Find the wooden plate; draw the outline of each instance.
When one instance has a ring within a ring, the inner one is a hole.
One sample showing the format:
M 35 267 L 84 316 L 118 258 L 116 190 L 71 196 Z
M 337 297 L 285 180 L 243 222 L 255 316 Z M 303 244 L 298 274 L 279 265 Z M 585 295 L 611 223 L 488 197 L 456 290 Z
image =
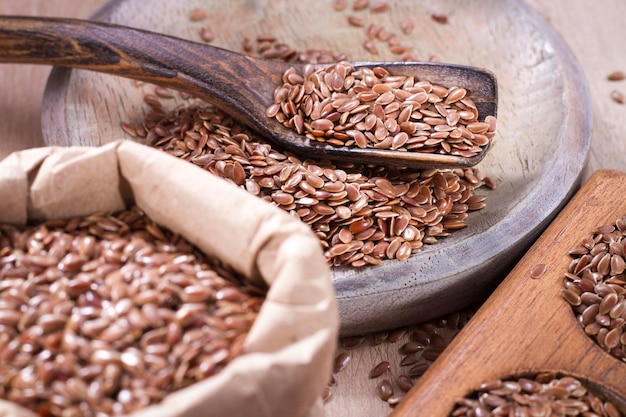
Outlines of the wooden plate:
M 498 133 L 491 151 L 479 166 L 483 174 L 495 177 L 499 186 L 493 190 L 478 190 L 487 196 L 487 208 L 469 215 L 468 227 L 424 249 L 406 261 L 385 261 L 383 266 L 359 269 L 339 268 L 332 271 L 342 319 L 342 334 L 349 335 L 391 328 L 442 315 L 484 298 L 504 276 L 577 188 L 589 148 L 591 125 L 591 111 L 584 78 L 573 56 L 553 29 L 533 10 L 519 0 L 455 0 L 394 2 L 387 12 L 353 11 L 350 4 L 342 13 L 333 9 L 334 1 L 240 0 L 225 2 L 214 0 L 191 1 L 155 0 L 148 4 L 139 0 L 116 0 L 108 4 L 95 18 L 200 41 L 199 29 L 208 25 L 215 34 L 214 45 L 241 51 L 244 37 L 255 39 L 258 34 L 271 33 L 297 50 L 322 48 L 345 53 L 352 60 L 398 60 L 383 43 L 378 43 L 378 56 L 363 49 L 367 25 L 373 22 L 398 35 L 420 60 L 433 56 L 439 61 L 472 65 L 491 69 L 499 79 Z M 142 99 L 145 92 L 135 87 L 132 81 L 101 74 L 57 69 L 51 75 L 44 99 L 43 126 L 46 143 L 57 145 L 99 145 L 125 136 L 119 122 L 139 122 L 148 109 Z M 209 13 L 205 21 L 189 21 L 189 12 L 198 6 Z M 400 23 L 408 17 L 416 27 L 409 36 L 401 32 Z M 350 26 L 346 20 L 349 15 L 360 16 L 366 23 L 365 27 Z M 442 24 L 431 18 L 434 13 L 447 16 L 447 23 Z

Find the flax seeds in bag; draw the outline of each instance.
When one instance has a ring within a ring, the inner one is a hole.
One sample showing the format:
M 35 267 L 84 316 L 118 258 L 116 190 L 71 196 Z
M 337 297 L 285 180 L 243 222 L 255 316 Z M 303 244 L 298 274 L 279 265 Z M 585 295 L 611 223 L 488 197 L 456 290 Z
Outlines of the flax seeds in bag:
M 319 242 L 307 226 L 283 212 L 194 166 L 164 153 L 129 141 L 120 141 L 100 147 L 40 148 L 15 153 L 0 161 L 0 222 L 16 228 L 49 220 L 83 218 L 99 213 L 140 212 L 146 216 L 149 232 L 157 230 L 179 236 L 207 256 L 215 259 L 254 285 L 267 288 L 261 307 L 242 345 L 242 351 L 215 374 L 178 390 L 130 414 L 134 416 L 288 416 L 323 415 L 319 398 L 331 372 L 338 331 L 338 316 L 333 287 Z M 44 397 L 52 395 L 40 379 L 29 392 L 27 365 L 20 369 L 13 368 L 0 377 L 4 401 L 0 402 L 0 415 L 44 415 L 50 411 L 42 407 L 29 410 L 12 402 L 12 397 L 27 405 L 30 398 L 38 392 Z M 35 323 L 43 322 L 47 329 L 62 332 L 71 327 L 71 318 L 65 327 L 47 316 Z M 115 362 L 116 354 L 93 353 L 97 359 Z M 63 391 L 61 377 L 56 383 L 57 394 Z M 85 414 L 88 400 L 76 408 Z M 49 353 L 38 360 L 55 357 L 53 347 Z M 69 390 L 77 390 L 81 383 L 73 381 Z M 7 275 L 4 264 L 0 264 L 0 277 Z M 15 394 L 12 390 L 13 385 L 22 390 Z

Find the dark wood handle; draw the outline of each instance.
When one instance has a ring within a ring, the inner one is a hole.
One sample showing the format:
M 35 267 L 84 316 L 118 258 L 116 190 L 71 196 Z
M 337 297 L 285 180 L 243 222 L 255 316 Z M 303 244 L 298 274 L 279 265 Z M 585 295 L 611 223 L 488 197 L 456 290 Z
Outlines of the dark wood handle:
M 213 103 L 228 111 L 234 111 L 248 118 L 264 120 L 264 110 L 271 101 L 273 88 L 280 80 L 284 66 L 270 61 L 263 61 L 223 49 L 160 34 L 111 24 L 70 19 L 0 16 L 0 62 L 50 65 L 85 69 L 149 82 L 187 92 Z

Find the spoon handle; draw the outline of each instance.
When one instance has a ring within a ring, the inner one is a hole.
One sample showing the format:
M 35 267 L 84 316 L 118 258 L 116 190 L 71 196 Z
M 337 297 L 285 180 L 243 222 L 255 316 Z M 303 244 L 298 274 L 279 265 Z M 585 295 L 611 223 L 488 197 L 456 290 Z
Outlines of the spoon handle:
M 263 120 L 265 108 L 271 103 L 273 88 L 279 82 L 284 68 L 277 63 L 257 59 L 216 47 L 142 30 L 104 23 L 70 19 L 30 17 L 0 16 L 0 62 L 50 65 L 85 69 L 148 82 L 180 90 L 202 98 L 226 110 L 234 111 L 248 118 Z

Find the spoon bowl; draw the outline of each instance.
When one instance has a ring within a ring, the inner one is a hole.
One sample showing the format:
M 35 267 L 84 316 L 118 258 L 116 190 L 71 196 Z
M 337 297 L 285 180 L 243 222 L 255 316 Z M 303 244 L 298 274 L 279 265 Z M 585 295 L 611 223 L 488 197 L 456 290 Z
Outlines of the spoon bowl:
M 0 16 L 0 62 L 50 65 L 90 70 L 148 82 L 192 94 L 222 108 L 269 140 L 296 154 L 309 157 L 382 165 L 396 165 L 414 168 L 453 168 L 474 166 L 482 160 L 489 148 L 485 146 L 475 156 L 465 157 L 456 155 L 345 146 L 340 147 L 309 139 L 266 115 L 266 109 L 274 102 L 273 91 L 282 84 L 282 75 L 288 69 L 298 65 L 252 57 L 217 47 L 143 30 L 112 24 L 71 19 Z M 487 70 L 469 66 L 428 62 L 354 62 L 355 68 L 378 66 L 384 68 L 394 75 L 405 75 L 445 86 L 458 86 L 466 89 L 476 105 L 481 121 L 497 113 L 497 82 L 493 73 Z

